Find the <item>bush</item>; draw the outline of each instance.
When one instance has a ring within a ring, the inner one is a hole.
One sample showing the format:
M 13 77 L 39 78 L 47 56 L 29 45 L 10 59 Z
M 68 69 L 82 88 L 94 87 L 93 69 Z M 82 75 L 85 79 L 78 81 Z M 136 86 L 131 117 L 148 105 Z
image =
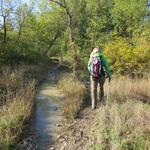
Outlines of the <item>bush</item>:
M 72 75 L 67 74 L 61 79 L 60 80 L 58 84 L 59 89 L 60 88 L 64 95 L 64 114 L 66 117 L 66 118 L 70 119 L 74 119 L 76 116 L 83 102 L 85 88 L 83 84 L 78 79 Z
M 120 73 L 137 71 L 141 72 L 150 69 L 148 63 L 149 65 L 150 54 L 149 56 L 150 50 L 149 40 L 143 37 L 138 37 L 140 38 L 135 38 L 131 40 L 124 39 L 122 38 L 118 38 L 112 41 L 108 44 L 107 44 L 105 48 L 105 52 L 107 56 L 111 62 L 113 70 Z

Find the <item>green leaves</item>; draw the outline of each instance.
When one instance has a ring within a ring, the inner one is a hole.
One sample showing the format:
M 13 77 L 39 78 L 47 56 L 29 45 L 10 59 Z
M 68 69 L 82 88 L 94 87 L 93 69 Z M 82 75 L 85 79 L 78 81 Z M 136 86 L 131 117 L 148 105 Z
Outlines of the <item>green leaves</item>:
M 144 1 L 138 0 L 131 0 L 133 1 L 127 0 L 128 1 L 122 0 L 114 0 L 114 6 L 112 10 L 112 13 L 113 23 L 115 26 L 115 31 L 120 35 L 124 37 L 131 37 L 134 31 L 135 30 L 137 29 L 143 20 L 146 15 L 147 10 L 146 9 L 147 1 L 145 0 Z
M 99 46 L 103 48 L 106 47 L 106 52 L 112 63 L 114 70 L 124 71 L 128 70 L 141 70 L 142 67 L 146 68 L 148 61 L 149 50 L 148 41 L 150 38 L 150 24 L 149 20 L 144 18 L 147 16 L 147 0 L 77 0 L 71 0 L 49 1 L 44 0 L 35 2 L 38 10 L 35 11 L 32 7 L 22 3 L 20 6 L 19 3 L 15 9 L 17 14 L 7 17 L 5 27 L 7 32 L 7 36 L 5 39 L 8 46 L 1 45 L 1 49 L 7 49 L 10 53 L 16 51 L 12 56 L 20 54 L 24 56 L 28 55 L 33 55 L 34 52 L 41 55 L 45 54 L 59 56 L 63 54 L 68 55 L 75 55 L 75 51 L 80 56 L 89 56 L 90 52 L 93 47 Z M 2 33 L 0 37 L 2 43 L 4 40 L 4 24 L 1 28 Z M 10 7 L 4 7 L 7 9 L 12 10 Z

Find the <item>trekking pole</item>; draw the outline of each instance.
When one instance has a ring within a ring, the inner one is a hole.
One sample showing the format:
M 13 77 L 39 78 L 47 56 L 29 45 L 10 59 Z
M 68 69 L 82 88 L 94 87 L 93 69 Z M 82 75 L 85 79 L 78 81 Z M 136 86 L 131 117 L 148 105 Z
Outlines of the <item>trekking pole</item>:
M 111 80 L 109 76 L 108 81 L 107 94 L 107 104 L 108 104 L 110 96 L 110 80 Z

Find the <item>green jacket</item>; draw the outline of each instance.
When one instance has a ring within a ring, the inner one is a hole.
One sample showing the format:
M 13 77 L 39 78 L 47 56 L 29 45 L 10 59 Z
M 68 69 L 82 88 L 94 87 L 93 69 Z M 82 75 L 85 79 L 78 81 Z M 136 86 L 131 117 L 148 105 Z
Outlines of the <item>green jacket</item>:
M 93 57 L 100 57 L 100 58 L 102 62 L 102 66 L 104 69 L 108 78 L 109 77 L 111 76 L 111 72 L 109 66 L 109 65 L 106 59 L 103 55 L 102 52 L 98 52 L 93 55 L 91 56 L 90 57 L 88 64 L 88 69 L 91 73 L 92 58 Z

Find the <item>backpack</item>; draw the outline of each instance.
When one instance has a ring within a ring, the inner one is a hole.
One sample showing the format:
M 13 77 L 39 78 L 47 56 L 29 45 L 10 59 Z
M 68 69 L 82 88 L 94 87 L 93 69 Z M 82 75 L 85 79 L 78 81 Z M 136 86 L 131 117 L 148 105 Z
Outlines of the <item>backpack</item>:
M 99 79 L 101 77 L 102 73 L 102 63 L 100 58 L 96 57 L 94 57 L 93 59 L 92 57 L 91 68 L 91 72 L 92 76 L 96 79 Z

